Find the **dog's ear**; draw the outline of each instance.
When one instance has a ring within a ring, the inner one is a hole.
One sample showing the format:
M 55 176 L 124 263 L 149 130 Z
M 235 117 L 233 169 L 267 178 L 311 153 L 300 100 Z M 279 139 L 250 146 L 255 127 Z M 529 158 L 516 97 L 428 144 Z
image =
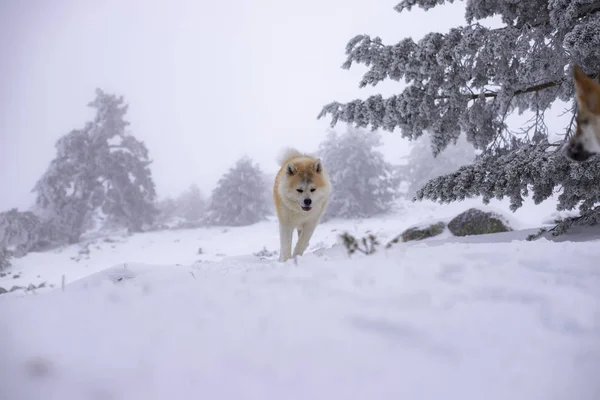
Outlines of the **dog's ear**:
M 288 175 L 293 175 L 297 172 L 297 168 L 291 163 L 287 163 L 286 167 L 286 171 Z
M 313 170 L 318 173 L 321 173 L 322 171 L 322 163 L 320 158 L 317 158 L 313 164 Z
M 600 85 L 592 79 L 586 75 L 578 65 L 574 65 L 573 71 L 575 90 L 576 88 L 576 97 L 579 108 L 592 112 L 600 112 Z

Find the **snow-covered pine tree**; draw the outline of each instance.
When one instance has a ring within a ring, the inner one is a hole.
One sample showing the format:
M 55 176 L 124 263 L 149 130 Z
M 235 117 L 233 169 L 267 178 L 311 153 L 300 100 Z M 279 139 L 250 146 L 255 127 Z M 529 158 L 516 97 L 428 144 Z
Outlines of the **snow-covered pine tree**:
M 416 43 L 409 37 L 394 45 L 385 45 L 380 38 L 363 35 L 356 36 L 347 45 L 347 60 L 342 67 L 349 69 L 353 63 L 361 63 L 369 67 L 359 86 L 374 85 L 386 79 L 404 80 L 407 86 L 401 93 L 384 99 L 381 94 L 343 104 L 334 102 L 325 106 L 319 116 L 331 115 L 333 127 L 340 120 L 362 127 L 380 128 L 391 131 L 398 127 L 405 138 L 415 139 L 428 131 L 432 136 L 432 151 L 437 154 L 462 133 L 482 153 L 473 164 L 461 168 L 456 172 L 432 180 L 416 194 L 418 199 L 428 198 L 444 202 L 456 201 L 471 196 L 482 196 L 484 203 L 493 198 L 509 197 L 513 211 L 522 206 L 523 198 L 532 192 L 534 201 L 539 203 L 551 196 L 556 188 L 560 190 L 558 210 L 572 209 L 578 206 L 581 213 L 580 222 L 592 224 L 600 220 L 600 208 L 596 206 L 600 199 L 600 156 L 584 164 L 570 163 L 562 154 L 561 147 L 574 131 L 574 119 L 565 127 L 552 127 L 552 134 L 564 134 L 564 139 L 554 142 L 548 138 L 548 129 L 544 122 L 545 111 L 557 100 L 573 104 L 570 113 L 574 115 L 574 89 L 571 67 L 577 62 L 590 77 L 600 72 L 600 0 L 533 0 L 507 1 L 470 0 L 466 4 L 466 25 L 452 29 L 446 33 L 430 33 Z M 427 9 L 445 4 L 445 0 L 404 0 L 395 7 L 398 12 L 410 11 L 412 5 Z M 515 112 L 529 112 L 533 118 L 518 132 L 510 128 L 506 118 Z M 478 22 L 499 15 L 504 26 L 492 29 Z M 556 233 L 564 232 L 572 221 L 566 221 L 558 226 Z
M 207 210 L 206 222 L 214 225 L 237 226 L 251 225 L 263 220 L 271 213 L 269 196 L 263 173 L 257 164 L 254 164 L 250 158 L 243 157 L 226 173 L 221 177 L 212 193 Z
M 189 187 L 189 189 L 180 195 L 175 202 L 177 207 L 175 215 L 184 219 L 189 222 L 193 222 L 194 223 L 199 221 L 203 218 L 206 208 L 206 201 L 201 191 L 197 185 L 195 183 Z
M 83 129 L 73 131 L 59 139 L 56 145 L 57 155 L 45 173 L 35 186 L 34 190 L 37 194 L 37 206 L 45 211 L 55 225 L 61 229 L 71 243 L 77 242 L 83 232 L 83 227 L 90 213 L 100 210 L 105 214 L 110 222 L 123 224 L 131 231 L 140 231 L 145 224 L 151 223 L 156 213 L 153 203 L 156 193 L 149 166 L 150 162 L 146 145 L 126 131 L 129 124 L 124 118 L 128 108 L 122 97 L 108 94 L 97 88 L 95 100 L 88 105 L 96 110 L 96 115 L 93 121 L 86 124 Z
M 407 159 L 407 165 L 402 165 L 399 169 L 402 176 L 402 180 L 408 183 L 408 188 L 406 194 L 408 198 L 413 198 L 419 189 L 432 179 L 457 171 L 462 166 L 470 164 L 475 160 L 476 154 L 474 147 L 467 141 L 465 135 L 461 135 L 455 144 L 451 144 L 436 156 L 433 155 L 431 150 L 432 144 L 430 135 L 423 135 L 414 141 Z
M 347 218 L 356 218 L 367 217 L 386 212 L 390 210 L 397 195 L 400 182 L 393 166 L 385 161 L 384 157 L 376 148 L 381 146 L 381 139 L 378 133 L 369 134 L 359 129 L 348 126 L 345 134 L 339 135 L 334 131 L 330 131 L 326 140 L 320 144 L 319 155 L 324 160 L 331 182 L 333 189 L 323 220 L 327 220 L 334 217 Z

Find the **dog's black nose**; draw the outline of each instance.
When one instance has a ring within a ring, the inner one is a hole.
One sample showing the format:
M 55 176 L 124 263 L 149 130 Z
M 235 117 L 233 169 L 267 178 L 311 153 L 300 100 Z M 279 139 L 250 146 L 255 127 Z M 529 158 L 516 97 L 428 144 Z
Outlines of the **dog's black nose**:
M 574 143 L 567 146 L 566 151 L 566 156 L 570 159 L 577 162 L 582 162 L 588 160 L 593 154 L 587 151 L 586 151 L 580 143 Z
M 306 198 L 304 201 L 304 203 L 306 206 L 310 206 L 312 202 L 312 201 L 310 198 Z

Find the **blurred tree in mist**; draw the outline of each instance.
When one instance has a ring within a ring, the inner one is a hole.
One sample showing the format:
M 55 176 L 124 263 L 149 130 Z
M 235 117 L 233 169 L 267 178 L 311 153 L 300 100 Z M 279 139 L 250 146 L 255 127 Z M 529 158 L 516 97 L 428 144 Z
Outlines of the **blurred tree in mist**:
M 5 247 L 1 245 L 0 246 L 0 271 L 10 266 L 11 264 L 10 260 L 11 260 L 12 255 L 10 251 Z
M 171 197 L 166 197 L 166 198 L 155 201 L 155 207 L 158 213 L 155 222 L 156 226 L 160 227 L 171 222 L 176 217 L 177 205 L 176 200 Z
M 332 126 L 341 121 L 373 129 L 398 130 L 403 137 L 414 140 L 426 133 L 432 136 L 432 154 L 438 154 L 462 134 L 481 153 L 473 163 L 449 174 L 433 179 L 415 194 L 418 199 L 431 199 L 446 203 L 480 195 L 486 204 L 493 198 L 509 197 L 512 211 L 518 209 L 530 192 L 536 204 L 546 200 L 559 190 L 557 210 L 580 209 L 579 223 L 596 224 L 600 219 L 600 156 L 582 164 L 569 162 L 560 149 L 576 129 L 572 67 L 576 62 L 592 78 L 600 72 L 600 0 L 532 0 L 510 1 L 471 0 L 466 2 L 465 25 L 454 28 L 445 33 L 431 32 L 416 42 L 409 37 L 395 44 L 384 44 L 381 38 L 359 35 L 350 40 L 346 47 L 347 58 L 342 68 L 349 69 L 355 63 L 367 66 L 359 87 L 374 86 L 385 80 L 404 81 L 407 85 L 400 93 L 386 98 L 376 95 L 346 103 L 332 102 L 324 107 L 318 118 L 330 115 Z M 548 128 L 545 123 L 546 111 L 557 101 L 570 103 L 570 120 L 565 126 Z M 415 6 L 427 10 L 454 1 L 434 0 L 403 0 L 394 8 L 399 12 L 409 12 Z M 532 119 L 516 129 L 509 126 L 508 117 L 516 113 L 526 113 Z M 484 25 L 489 17 L 498 17 L 503 26 L 494 29 Z M 556 234 L 564 232 L 575 220 L 562 221 L 555 229 Z
M 16 208 L 0 213 L 0 246 L 10 250 L 13 255 L 18 256 L 24 255 L 32 249 L 36 247 L 39 237 L 41 222 L 40 218 L 30 211 L 20 212 Z
M 198 222 L 203 219 L 206 208 L 206 199 L 197 185 L 193 184 L 183 193 L 175 201 L 176 204 L 175 215 L 184 219 L 189 222 Z
M 155 203 L 159 213 L 156 223 L 160 225 L 169 224 L 176 224 L 172 227 L 185 227 L 196 226 L 204 220 L 206 209 L 206 200 L 202 192 L 196 184 L 192 184 L 187 190 L 174 199 L 169 197 Z
M 335 217 L 346 218 L 356 218 L 369 217 L 392 210 L 393 201 L 397 198 L 400 181 L 393 165 L 385 161 L 383 154 L 375 148 L 381 146 L 381 139 L 379 134 L 375 133 L 370 134 L 362 130 L 348 126 L 345 134 L 339 135 L 334 131 L 330 131 L 326 140 L 319 146 L 319 154 L 329 175 L 333 189 L 327 209 L 323 217 L 324 221 Z
M 206 222 L 214 225 L 237 226 L 250 225 L 265 220 L 267 216 L 272 214 L 272 202 L 269 197 L 268 185 L 265 181 L 265 176 L 257 164 L 247 157 L 243 157 L 221 177 L 211 195 L 207 209 Z
M 426 183 L 435 178 L 457 171 L 460 167 L 472 163 L 476 157 L 476 152 L 474 148 L 466 139 L 464 135 L 460 136 L 455 144 L 451 144 L 443 150 L 435 157 L 431 151 L 432 143 L 430 135 L 423 135 L 417 139 L 412 143 L 411 150 L 407 158 L 407 164 L 399 167 L 399 171 L 404 181 L 408 183 L 408 187 L 406 196 L 412 198 L 416 195 L 417 191 L 423 187 Z
M 77 242 L 83 233 L 86 222 L 92 213 L 98 212 L 105 216 L 105 222 L 125 226 L 131 231 L 139 231 L 152 222 L 156 214 L 153 204 L 156 194 L 149 166 L 151 162 L 145 144 L 127 132 L 128 122 L 124 119 L 128 108 L 122 97 L 108 94 L 97 88 L 95 99 L 88 105 L 97 112 L 94 120 L 86 124 L 83 129 L 74 130 L 59 139 L 56 144 L 57 154 L 45 173 L 36 184 L 34 190 L 37 194 L 36 205 L 43 213 L 65 236 L 69 243 Z
M 55 244 L 59 243 L 62 237 L 54 228 L 52 224 L 47 221 L 42 220 L 39 216 L 30 211 L 19 211 L 16 208 L 0 213 L 0 254 L 0 258 L 4 258 L 8 262 L 9 257 L 21 257 L 32 251 L 41 251 L 46 250 Z

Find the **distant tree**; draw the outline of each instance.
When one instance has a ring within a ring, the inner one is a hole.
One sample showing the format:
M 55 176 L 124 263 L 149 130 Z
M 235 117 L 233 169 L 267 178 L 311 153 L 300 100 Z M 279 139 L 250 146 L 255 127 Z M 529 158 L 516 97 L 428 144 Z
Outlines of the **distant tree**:
M 221 177 L 212 193 L 207 210 L 206 220 L 209 224 L 235 226 L 251 225 L 265 219 L 271 213 L 269 196 L 263 174 L 258 165 L 253 163 L 249 157 L 243 157 L 225 174 Z
M 416 195 L 417 191 L 432 179 L 457 171 L 460 167 L 470 164 L 475 160 L 476 154 L 474 147 L 467 141 L 464 135 L 461 135 L 455 144 L 451 144 L 435 157 L 432 152 L 432 143 L 430 135 L 424 135 L 413 142 L 409 156 L 407 158 L 407 164 L 400 169 L 403 181 L 408 182 L 407 197 L 412 198 Z
M 64 237 L 55 229 L 53 225 L 43 220 L 31 211 L 19 211 L 16 208 L 0 213 L 0 254 L 0 258 L 4 257 L 7 261 L 9 257 L 23 257 L 28 253 L 34 251 L 42 251 L 64 242 Z
M 40 232 L 41 220 L 31 211 L 19 212 L 16 208 L 0 213 L 0 247 L 10 251 L 14 255 L 19 257 L 27 254 L 30 250 L 35 249 L 40 238 Z
M 155 206 L 158 212 L 154 227 L 163 227 L 167 225 L 171 228 L 190 228 L 199 226 L 204 220 L 206 209 L 206 200 L 198 186 L 193 184 L 184 192 L 175 199 L 169 197 L 156 202 Z
M 151 223 L 156 213 L 153 203 L 156 193 L 149 166 L 148 150 L 144 144 L 125 130 L 129 124 L 124 118 L 128 108 L 122 97 L 107 94 L 97 88 L 95 100 L 88 105 L 96 110 L 96 115 L 93 121 L 86 124 L 83 129 L 73 131 L 59 139 L 56 145 L 57 155 L 45 173 L 35 186 L 34 190 L 37 194 L 37 204 L 53 222 L 58 227 L 64 232 L 70 243 L 77 242 L 83 232 L 83 228 L 90 213 L 100 209 L 109 222 L 125 225 L 131 231 L 140 231 L 145 224 Z
M 168 197 L 157 201 L 156 200 L 155 207 L 157 210 L 157 216 L 155 222 L 158 225 L 162 225 L 167 223 L 176 217 L 178 207 L 176 202 L 172 197 Z
M 417 42 L 407 38 L 394 45 L 385 45 L 379 37 L 358 35 L 347 44 L 344 68 L 349 69 L 354 62 L 368 66 L 359 87 L 373 86 L 387 79 L 405 81 L 407 85 L 402 92 L 385 99 L 379 94 L 344 104 L 333 102 L 324 107 L 319 117 L 330 114 L 333 127 L 339 120 L 372 129 L 398 130 L 405 138 L 416 139 L 427 131 L 432 137 L 433 153 L 438 154 L 462 133 L 466 134 L 467 140 L 484 153 L 472 164 L 462 167 L 456 172 L 433 179 L 419 191 L 416 197 L 448 202 L 480 195 L 486 204 L 493 198 L 509 197 L 513 211 L 522 206 L 524 197 L 532 192 L 535 203 L 546 201 L 559 187 L 558 210 L 568 210 L 578 207 L 581 213 L 579 222 L 593 224 L 600 220 L 600 156 L 583 164 L 569 162 L 559 149 L 576 129 L 573 117 L 564 129 L 553 128 L 551 134 L 565 136 L 555 142 L 549 137 L 544 114 L 556 100 L 571 103 L 570 115 L 575 116 L 574 88 L 571 68 L 576 62 L 592 77 L 600 71 L 600 0 L 531 0 L 509 1 L 470 0 L 466 3 L 466 25 L 451 29 L 446 33 L 429 33 Z M 403 0 L 395 7 L 398 12 L 410 11 L 414 5 L 428 10 L 453 0 Z M 525 112 L 533 117 L 519 129 L 510 129 L 507 119 L 511 114 Z M 479 22 L 498 15 L 504 26 L 490 29 Z M 564 232 L 573 220 L 568 220 L 557 227 L 556 233 Z
M 190 188 L 179 196 L 175 201 L 176 205 L 175 215 L 179 216 L 189 222 L 198 222 L 203 218 L 206 210 L 206 201 L 201 191 L 197 185 L 193 183 Z
M 9 267 L 11 264 L 10 260 L 11 260 L 12 255 L 10 251 L 7 248 L 0 245 L 0 271 L 4 269 Z
M 380 136 L 374 133 L 370 133 L 348 126 L 346 132 L 340 136 L 334 131 L 330 131 L 326 140 L 320 145 L 319 154 L 323 159 L 333 187 L 331 197 L 323 220 L 335 217 L 350 218 L 370 217 L 390 210 L 397 196 L 400 182 L 393 165 L 385 161 L 383 154 L 375 148 L 381 146 Z

